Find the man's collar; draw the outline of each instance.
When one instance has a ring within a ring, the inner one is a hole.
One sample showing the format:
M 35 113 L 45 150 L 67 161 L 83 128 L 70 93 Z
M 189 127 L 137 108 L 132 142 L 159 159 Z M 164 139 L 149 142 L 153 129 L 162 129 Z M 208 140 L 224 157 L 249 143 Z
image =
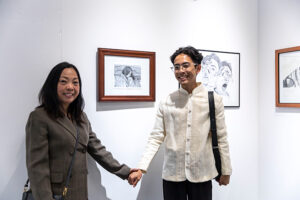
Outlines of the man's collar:
M 191 94 L 194 94 L 192 95 L 199 93 L 203 88 L 203 86 L 201 82 L 197 82 L 197 87 L 194 88 Z M 187 90 L 186 90 L 181 87 L 179 88 L 179 92 L 180 92 L 187 95 L 189 94 Z

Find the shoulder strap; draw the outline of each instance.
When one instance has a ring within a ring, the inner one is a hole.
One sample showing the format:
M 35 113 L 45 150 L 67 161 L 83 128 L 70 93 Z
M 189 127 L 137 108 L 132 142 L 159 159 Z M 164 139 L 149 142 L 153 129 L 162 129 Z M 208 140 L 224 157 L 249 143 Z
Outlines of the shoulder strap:
M 209 102 L 210 119 L 211 124 L 210 122 L 210 124 L 212 135 L 212 139 L 213 149 L 218 148 L 217 131 L 216 126 L 215 113 L 214 96 L 212 91 L 210 91 L 208 92 Z
M 214 155 L 216 168 L 219 174 L 216 178 L 217 181 L 220 177 L 221 173 L 221 162 L 219 150 L 218 144 L 217 133 L 216 125 L 215 112 L 214 96 L 213 91 L 209 91 L 208 93 L 210 117 L 210 123 L 212 139 L 212 143 L 213 153 Z
M 72 169 L 74 161 L 75 156 L 77 151 L 76 150 L 78 145 L 79 135 L 78 126 L 76 126 L 76 133 L 77 131 L 76 141 L 73 154 L 71 162 L 69 166 L 68 172 L 65 184 L 63 191 L 63 197 L 65 197 L 67 193 L 68 188 L 71 175 L 72 171 Z

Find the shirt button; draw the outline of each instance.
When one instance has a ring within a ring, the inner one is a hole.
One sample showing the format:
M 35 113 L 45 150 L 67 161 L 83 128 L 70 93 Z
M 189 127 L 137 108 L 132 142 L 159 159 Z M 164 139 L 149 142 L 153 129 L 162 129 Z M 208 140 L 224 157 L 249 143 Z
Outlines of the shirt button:
M 191 127 L 190 123 L 189 125 L 188 123 L 188 127 Z
M 191 113 L 191 110 L 187 111 L 190 113 Z
M 188 137 L 187 139 L 188 143 L 190 140 Z

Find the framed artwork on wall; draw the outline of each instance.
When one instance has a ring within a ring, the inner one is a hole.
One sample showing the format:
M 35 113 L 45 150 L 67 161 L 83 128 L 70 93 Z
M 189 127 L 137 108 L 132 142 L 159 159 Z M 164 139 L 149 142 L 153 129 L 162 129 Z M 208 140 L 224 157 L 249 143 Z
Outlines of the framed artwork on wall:
M 98 66 L 99 80 L 98 85 L 99 101 L 155 101 L 155 52 L 138 51 L 128 50 L 111 49 L 103 48 L 98 48 Z
M 201 68 L 200 72 L 197 77 L 197 82 L 201 82 L 205 86 L 207 90 L 212 91 L 222 96 L 224 105 L 226 107 L 240 107 L 240 53 L 219 51 L 205 50 L 199 49 L 199 52 L 203 55 L 203 59 L 201 63 Z
M 276 107 L 300 107 L 300 46 L 296 46 L 298 47 L 294 47 L 288 48 L 275 50 L 275 65 L 276 71 L 275 69 L 276 97 Z

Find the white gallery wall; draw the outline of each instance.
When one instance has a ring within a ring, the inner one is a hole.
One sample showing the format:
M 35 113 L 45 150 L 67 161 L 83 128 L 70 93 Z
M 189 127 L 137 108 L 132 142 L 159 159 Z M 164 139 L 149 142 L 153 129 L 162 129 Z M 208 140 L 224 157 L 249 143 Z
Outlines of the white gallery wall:
M 296 46 L 300 46 L 300 1 L 296 0 L 260 0 L 258 4 L 259 10 L 259 43 L 258 47 L 259 63 L 258 67 L 259 93 L 259 183 L 260 181 L 259 194 L 261 200 L 300 200 L 299 184 L 300 178 L 300 155 L 299 157 L 300 147 L 299 143 L 300 137 L 300 114 L 300 108 L 280 108 L 275 106 L 275 50 Z
M 265 103 L 258 98 L 262 87 L 257 82 L 263 78 L 257 75 L 264 69 L 258 69 L 258 2 L 251 0 L 148 0 L 45 0 L 0 0 L 0 72 L 1 106 L 0 118 L 2 137 L 0 144 L 1 165 L 0 170 L 0 200 L 17 199 L 21 197 L 23 184 L 27 178 L 25 163 L 25 136 L 24 129 L 28 115 L 38 104 L 37 95 L 50 69 L 56 64 L 62 61 L 68 61 L 78 66 L 83 82 L 83 92 L 86 103 L 85 110 L 97 135 L 119 161 L 133 167 L 137 165 L 145 146 L 154 121 L 157 102 L 167 94 L 177 88 L 177 83 L 170 69 L 169 56 L 180 46 L 192 45 L 201 49 L 237 52 L 241 53 L 240 72 L 240 108 L 226 108 L 225 112 L 233 167 L 233 173 L 230 186 L 220 187 L 215 183 L 213 200 L 252 200 L 259 199 L 259 182 L 264 183 L 259 177 L 259 121 L 258 102 Z M 98 47 L 107 48 L 152 51 L 156 52 L 156 102 L 101 103 L 97 101 L 97 51 Z M 134 200 L 162 200 L 161 171 L 163 154 L 160 150 L 152 163 L 148 172 L 136 188 L 132 188 L 128 183 L 109 173 L 89 159 L 89 199 Z M 288 111 L 277 113 L 280 115 L 290 115 Z M 266 115 L 273 115 L 274 107 Z M 298 114 L 297 110 L 292 110 L 292 116 Z M 277 127 L 278 136 L 280 130 L 285 129 Z M 270 46 L 275 44 L 269 40 Z M 282 42 L 278 47 L 285 46 Z M 263 5 L 271 3 L 266 1 Z M 274 73 L 272 67 L 270 74 Z M 269 131 L 270 127 L 263 130 Z

